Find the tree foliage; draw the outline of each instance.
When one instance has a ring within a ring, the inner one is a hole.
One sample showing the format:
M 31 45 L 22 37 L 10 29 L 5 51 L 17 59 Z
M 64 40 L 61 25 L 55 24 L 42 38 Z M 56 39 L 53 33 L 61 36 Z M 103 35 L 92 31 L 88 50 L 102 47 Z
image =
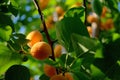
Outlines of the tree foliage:
M 45 0 L 0 0 L 0 80 L 22 80 L 20 79 L 31 80 L 50 80 L 50 77 L 46 75 L 43 70 L 44 64 L 48 64 L 55 67 L 58 74 L 63 74 L 70 72 L 74 80 L 120 80 L 120 22 L 120 1 L 118 0 L 48 0 L 48 4 L 45 4 L 46 6 L 42 8 L 43 5 L 39 5 L 40 1 L 45 3 Z M 44 60 L 39 60 L 34 57 L 30 54 L 30 47 L 26 44 L 30 41 L 25 37 L 31 32 L 35 30 L 40 31 L 43 37 L 43 40 L 51 46 L 52 52 L 48 58 Z M 54 55 L 54 49 L 57 44 L 62 46 L 61 56 L 56 58 Z M 41 9 L 42 16 L 37 9 Z M 38 5 L 35 4 L 35 1 L 37 1 Z M 21 72 L 17 71 L 21 68 Z M 11 69 L 13 66 L 14 71 Z M 43 15 L 43 21 L 41 18 Z M 14 75 L 17 76 L 19 77 L 14 77 Z M 10 79 L 10 75 L 12 78 Z M 44 23 L 45 20 L 45 25 Z M 47 34 L 48 31 L 48 36 Z

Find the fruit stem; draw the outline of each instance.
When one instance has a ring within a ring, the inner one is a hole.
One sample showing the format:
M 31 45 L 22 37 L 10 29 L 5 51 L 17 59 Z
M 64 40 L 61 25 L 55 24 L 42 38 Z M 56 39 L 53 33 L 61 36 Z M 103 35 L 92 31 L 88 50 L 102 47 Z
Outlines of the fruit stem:
M 37 0 L 33 0 L 34 4 L 35 2 L 35 6 L 36 6 L 40 16 L 40 18 L 42 22 L 44 29 L 44 31 L 46 35 L 48 42 L 50 45 L 52 49 L 52 56 L 50 57 L 54 62 L 55 60 L 55 59 L 53 47 L 53 42 L 50 38 L 47 28 L 45 22 L 44 17 L 41 10 Z
M 85 9 L 85 21 L 84 23 L 86 26 L 87 22 L 87 10 L 86 1 L 88 0 L 83 0 L 83 5 Z

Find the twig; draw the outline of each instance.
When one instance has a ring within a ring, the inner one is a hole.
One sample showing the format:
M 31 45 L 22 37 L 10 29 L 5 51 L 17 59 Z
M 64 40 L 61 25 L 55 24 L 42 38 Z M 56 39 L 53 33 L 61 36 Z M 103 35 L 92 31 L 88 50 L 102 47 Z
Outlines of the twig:
M 54 50 L 53 49 L 53 45 L 54 41 L 51 40 L 45 23 L 44 17 L 40 8 L 37 0 L 33 0 L 33 1 L 35 4 L 39 13 L 40 17 L 41 20 L 44 28 L 43 32 L 44 31 L 45 32 L 48 42 L 50 45 L 52 49 L 52 56 L 50 58 L 55 61 Z

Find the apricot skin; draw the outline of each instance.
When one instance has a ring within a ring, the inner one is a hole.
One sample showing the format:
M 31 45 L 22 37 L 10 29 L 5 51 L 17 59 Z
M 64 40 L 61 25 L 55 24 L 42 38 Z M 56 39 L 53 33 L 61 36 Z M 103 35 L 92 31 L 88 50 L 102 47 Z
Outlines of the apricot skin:
M 41 10 L 44 10 L 47 6 L 48 5 L 50 0 L 39 0 L 38 3 Z
M 68 80 L 74 80 L 72 76 L 68 71 L 67 73 L 66 71 L 65 76 L 67 79 Z
M 54 53 L 56 58 L 60 57 L 62 52 L 62 46 L 60 45 L 56 45 L 54 49 Z
M 67 78 L 61 75 L 54 75 L 54 76 L 49 79 L 51 80 L 67 80 Z
M 41 33 L 39 31 L 35 30 L 31 32 L 26 36 L 26 39 L 31 40 L 28 42 L 28 46 L 31 47 L 36 43 L 40 41 L 43 41 L 43 37 Z
M 35 43 L 31 49 L 31 52 L 30 52 L 32 56 L 39 60 L 43 60 L 49 57 L 50 54 L 52 54 L 52 52 L 51 48 L 49 44 L 45 42 L 37 42 L 36 45 Z
M 56 72 L 56 68 L 50 65 L 46 64 L 44 66 L 44 73 L 49 77 L 51 77 L 57 74 Z

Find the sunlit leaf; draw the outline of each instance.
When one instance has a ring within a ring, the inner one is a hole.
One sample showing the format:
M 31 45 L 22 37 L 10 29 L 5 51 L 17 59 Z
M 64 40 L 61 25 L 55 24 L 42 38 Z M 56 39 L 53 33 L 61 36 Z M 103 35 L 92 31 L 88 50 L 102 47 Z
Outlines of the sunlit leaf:
M 12 33 L 12 28 L 9 26 L 4 26 L 6 27 L 1 27 L 0 30 L 0 39 L 7 41 L 9 40 L 10 36 Z
M 83 23 L 85 19 L 84 13 L 85 11 L 84 12 L 84 7 L 74 7 L 76 8 L 72 8 L 67 11 L 65 15 L 65 17 L 79 17 Z

